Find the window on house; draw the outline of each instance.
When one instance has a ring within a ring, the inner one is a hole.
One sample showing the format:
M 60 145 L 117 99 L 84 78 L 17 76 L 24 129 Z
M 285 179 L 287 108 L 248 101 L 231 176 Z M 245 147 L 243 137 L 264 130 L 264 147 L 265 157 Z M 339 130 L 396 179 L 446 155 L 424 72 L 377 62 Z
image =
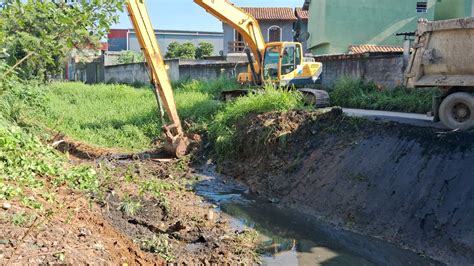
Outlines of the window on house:
M 416 12 L 419 13 L 427 13 L 427 11 L 428 3 L 425 1 L 419 1 L 418 3 L 417 1 Z
M 245 43 L 241 34 L 235 30 L 234 31 L 234 42 L 231 46 L 229 50 L 231 51 L 229 52 L 241 52 L 244 50 L 245 44 Z
M 277 42 L 281 41 L 281 28 L 278 26 L 273 26 L 268 29 L 268 42 Z

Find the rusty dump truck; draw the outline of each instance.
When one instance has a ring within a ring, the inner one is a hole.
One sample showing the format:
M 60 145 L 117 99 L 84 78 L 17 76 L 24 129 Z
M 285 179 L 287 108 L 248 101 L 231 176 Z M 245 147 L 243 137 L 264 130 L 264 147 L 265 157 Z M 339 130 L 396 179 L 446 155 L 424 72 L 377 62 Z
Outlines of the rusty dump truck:
M 422 18 L 418 23 L 412 54 L 405 73 L 404 85 L 411 88 L 438 87 L 442 91 L 441 95 L 433 99 L 433 113 L 435 122 L 441 121 L 447 128 L 464 130 L 474 128 L 474 17 L 457 19 L 437 21 L 428 21 Z

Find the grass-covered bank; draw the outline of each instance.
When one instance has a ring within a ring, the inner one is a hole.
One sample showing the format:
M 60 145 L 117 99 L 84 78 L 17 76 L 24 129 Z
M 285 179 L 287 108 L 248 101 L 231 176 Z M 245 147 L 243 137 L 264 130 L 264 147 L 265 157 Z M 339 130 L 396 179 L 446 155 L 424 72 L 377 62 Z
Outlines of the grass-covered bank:
M 434 89 L 418 90 L 420 89 L 410 89 L 402 87 L 398 87 L 393 89 L 379 89 L 374 83 L 366 82 L 360 80 L 340 79 L 329 91 L 332 105 L 335 105 L 348 108 L 354 108 L 374 110 L 397 111 L 401 112 L 424 113 L 431 111 L 432 97 L 439 92 Z
M 149 148 L 154 141 L 161 136 L 161 121 L 155 98 L 152 90 L 148 88 L 134 88 L 124 85 L 86 85 L 82 83 L 70 83 L 60 82 L 47 85 L 31 86 L 25 86 L 9 91 L 1 102 L 9 111 L 8 116 L 19 123 L 30 126 L 62 133 L 76 140 L 103 147 L 120 148 L 124 150 L 137 151 Z M 188 130 L 198 130 L 206 129 L 211 120 L 213 115 L 222 105 L 217 99 L 217 95 L 221 90 L 235 86 L 234 82 L 223 80 L 219 80 L 211 82 L 201 82 L 193 81 L 175 83 L 175 96 L 180 116 Z
M 135 88 L 123 85 L 88 85 L 81 83 L 68 83 L 60 82 L 42 86 L 26 86 L 21 89 L 13 90 L 8 93 L 6 99 L 0 102 L 5 106 L 9 106 L 9 116 L 18 123 L 38 129 L 50 131 L 54 133 L 60 132 L 72 139 L 101 147 L 118 148 L 127 151 L 139 151 L 151 148 L 155 140 L 161 137 L 161 120 L 153 92 L 150 88 Z M 179 114 L 186 131 L 199 133 L 208 132 L 215 149 L 214 155 L 221 158 L 228 156 L 239 148 L 235 140 L 235 124 L 249 113 L 258 113 L 276 110 L 283 111 L 303 107 L 301 97 L 298 93 L 269 87 L 265 88 L 266 94 L 252 94 L 227 103 L 218 100 L 222 90 L 235 88 L 239 86 L 232 80 L 220 79 L 214 81 L 206 82 L 194 80 L 174 83 L 176 102 Z

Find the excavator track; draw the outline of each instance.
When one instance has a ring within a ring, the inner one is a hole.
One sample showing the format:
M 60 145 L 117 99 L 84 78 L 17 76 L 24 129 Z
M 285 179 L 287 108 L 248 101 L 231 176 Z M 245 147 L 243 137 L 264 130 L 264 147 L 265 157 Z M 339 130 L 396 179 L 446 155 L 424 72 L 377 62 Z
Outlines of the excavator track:
M 307 88 L 299 88 L 301 89 L 296 89 L 303 94 L 305 104 L 310 106 L 314 106 L 317 108 L 324 108 L 330 106 L 330 97 L 327 91 L 315 89 Z

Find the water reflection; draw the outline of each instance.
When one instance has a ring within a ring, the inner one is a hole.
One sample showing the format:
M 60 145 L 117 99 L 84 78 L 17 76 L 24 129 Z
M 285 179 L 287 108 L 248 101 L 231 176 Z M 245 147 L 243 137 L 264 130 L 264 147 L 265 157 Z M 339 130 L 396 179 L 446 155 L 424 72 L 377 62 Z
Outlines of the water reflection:
M 235 183 L 231 179 L 224 177 L 215 177 L 208 172 L 204 179 L 195 186 L 196 192 L 217 206 L 221 211 L 230 216 L 233 226 L 242 230 L 247 226 L 253 228 L 258 231 L 261 237 L 261 242 L 259 250 L 262 255 L 261 259 L 264 265 L 434 265 L 438 264 L 409 251 L 403 250 L 385 242 L 345 231 L 336 229 L 332 226 L 300 213 L 294 210 L 286 208 L 254 195 L 250 194 L 246 187 Z

